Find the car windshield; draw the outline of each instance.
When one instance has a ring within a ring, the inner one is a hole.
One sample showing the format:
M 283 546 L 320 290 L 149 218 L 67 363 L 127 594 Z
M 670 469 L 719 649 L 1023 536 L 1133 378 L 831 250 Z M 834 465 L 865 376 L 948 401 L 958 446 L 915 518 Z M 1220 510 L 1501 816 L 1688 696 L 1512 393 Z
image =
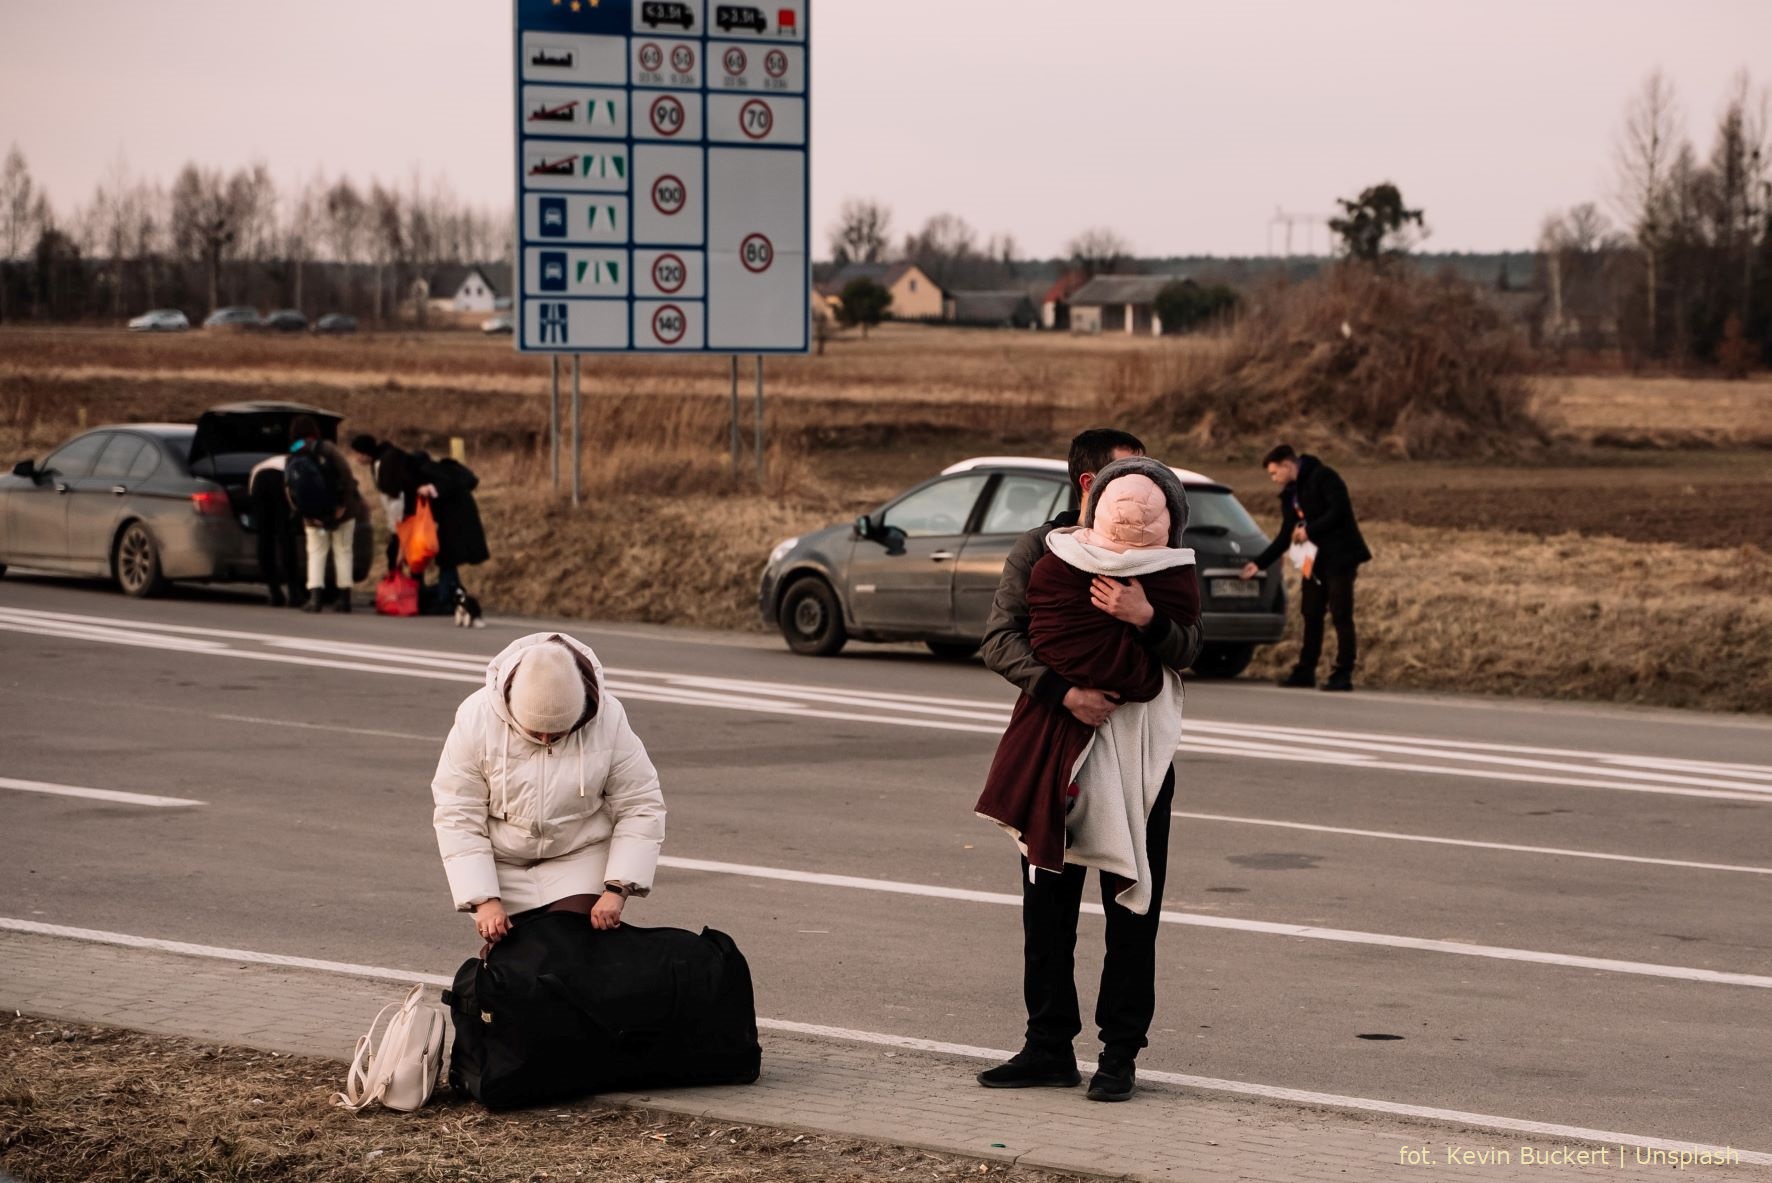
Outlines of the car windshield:
M 1229 491 L 1197 489 L 1187 490 L 1190 530 L 1234 536 L 1265 536 L 1260 527 Z

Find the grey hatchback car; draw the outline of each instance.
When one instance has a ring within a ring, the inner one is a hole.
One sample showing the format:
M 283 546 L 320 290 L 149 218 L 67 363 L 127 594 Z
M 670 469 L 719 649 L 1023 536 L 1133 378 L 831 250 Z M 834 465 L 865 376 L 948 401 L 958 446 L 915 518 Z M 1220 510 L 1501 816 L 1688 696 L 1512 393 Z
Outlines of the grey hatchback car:
M 762 574 L 758 605 L 765 624 L 779 628 L 792 650 L 809 655 L 834 655 L 849 641 L 923 641 L 937 656 L 968 657 L 979 645 L 1005 560 L 1018 537 L 1073 505 L 1067 466 L 1060 460 L 1017 457 L 988 457 L 961 461 L 856 521 L 786 540 L 775 546 Z M 1267 538 L 1228 487 L 1198 473 L 1176 469 L 1188 493 L 1190 518 L 1185 541 L 1195 551 L 1201 585 L 1205 644 L 1194 670 L 1201 675 L 1232 677 L 1248 666 L 1257 645 L 1279 641 L 1286 621 L 1283 582 L 1275 571 L 1246 582 L 1238 577 L 1243 562 L 1266 546 Z
M 155 423 L 106 426 L 77 435 L 40 462 L 24 459 L 0 480 L 0 576 L 11 566 L 111 578 L 128 595 L 144 597 L 163 589 L 168 581 L 258 580 L 259 572 L 247 480 L 252 466 L 283 448 L 294 415 L 313 414 L 328 438 L 335 436 L 340 416 L 298 404 L 262 402 L 224 405 L 203 413 L 196 424 Z M 373 554 L 369 522 L 359 519 L 354 527 L 354 576 L 365 578 Z

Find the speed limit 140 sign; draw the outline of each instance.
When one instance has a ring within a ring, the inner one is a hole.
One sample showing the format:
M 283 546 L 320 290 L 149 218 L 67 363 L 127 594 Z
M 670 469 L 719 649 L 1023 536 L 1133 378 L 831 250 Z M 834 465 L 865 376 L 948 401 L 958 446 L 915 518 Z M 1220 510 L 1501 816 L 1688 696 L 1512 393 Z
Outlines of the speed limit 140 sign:
M 546 0 L 513 0 L 518 242 L 513 296 L 518 350 L 539 352 L 805 352 L 809 345 L 810 0 L 772 0 L 766 5 L 730 5 L 710 0 L 633 0 L 572 4 Z

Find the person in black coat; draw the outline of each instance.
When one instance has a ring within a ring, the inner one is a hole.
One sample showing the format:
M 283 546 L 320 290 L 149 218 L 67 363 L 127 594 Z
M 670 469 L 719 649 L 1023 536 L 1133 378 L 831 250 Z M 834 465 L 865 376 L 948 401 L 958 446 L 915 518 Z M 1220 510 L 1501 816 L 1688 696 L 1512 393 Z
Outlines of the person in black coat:
M 372 463 L 377 491 L 388 501 L 390 529 L 415 512 L 420 495 L 428 499 L 437 525 L 438 553 L 433 562 L 438 572 L 438 583 L 427 592 L 426 611 L 449 614 L 461 607 L 472 621 L 480 617 L 478 601 L 463 590 L 458 568 L 485 562 L 490 556 L 474 493 L 479 480 L 470 468 L 448 456 L 437 460 L 421 449 L 409 451 L 366 434 L 353 439 L 352 448 Z M 399 541 L 390 537 L 388 560 L 390 572 L 399 562 Z
M 1313 543 L 1317 553 L 1304 571 L 1301 599 L 1304 636 L 1296 667 L 1279 685 L 1308 688 L 1316 685 L 1316 671 L 1322 648 L 1325 610 L 1332 619 L 1337 636 L 1337 651 L 1330 677 L 1320 688 L 1331 691 L 1350 691 L 1357 652 L 1354 613 L 1354 586 L 1359 566 L 1372 558 L 1358 525 L 1344 480 L 1314 455 L 1298 455 L 1289 445 L 1278 445 L 1262 461 L 1270 479 L 1280 486 L 1281 530 L 1264 551 L 1244 566 L 1240 576 L 1250 580 L 1298 543 Z

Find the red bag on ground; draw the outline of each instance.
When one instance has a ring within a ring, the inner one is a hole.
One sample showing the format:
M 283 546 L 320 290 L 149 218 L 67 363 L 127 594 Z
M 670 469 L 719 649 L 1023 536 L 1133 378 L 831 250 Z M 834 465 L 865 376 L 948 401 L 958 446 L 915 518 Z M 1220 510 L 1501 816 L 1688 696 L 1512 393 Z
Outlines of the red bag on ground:
M 402 558 L 407 569 L 415 576 L 420 575 L 428 564 L 439 552 L 439 541 L 437 527 L 428 498 L 420 496 L 417 500 L 415 512 L 399 522 L 396 528 Z
M 419 582 L 403 571 L 395 571 L 384 576 L 377 585 L 375 596 L 375 606 L 378 613 L 393 616 L 415 616 L 419 614 Z

